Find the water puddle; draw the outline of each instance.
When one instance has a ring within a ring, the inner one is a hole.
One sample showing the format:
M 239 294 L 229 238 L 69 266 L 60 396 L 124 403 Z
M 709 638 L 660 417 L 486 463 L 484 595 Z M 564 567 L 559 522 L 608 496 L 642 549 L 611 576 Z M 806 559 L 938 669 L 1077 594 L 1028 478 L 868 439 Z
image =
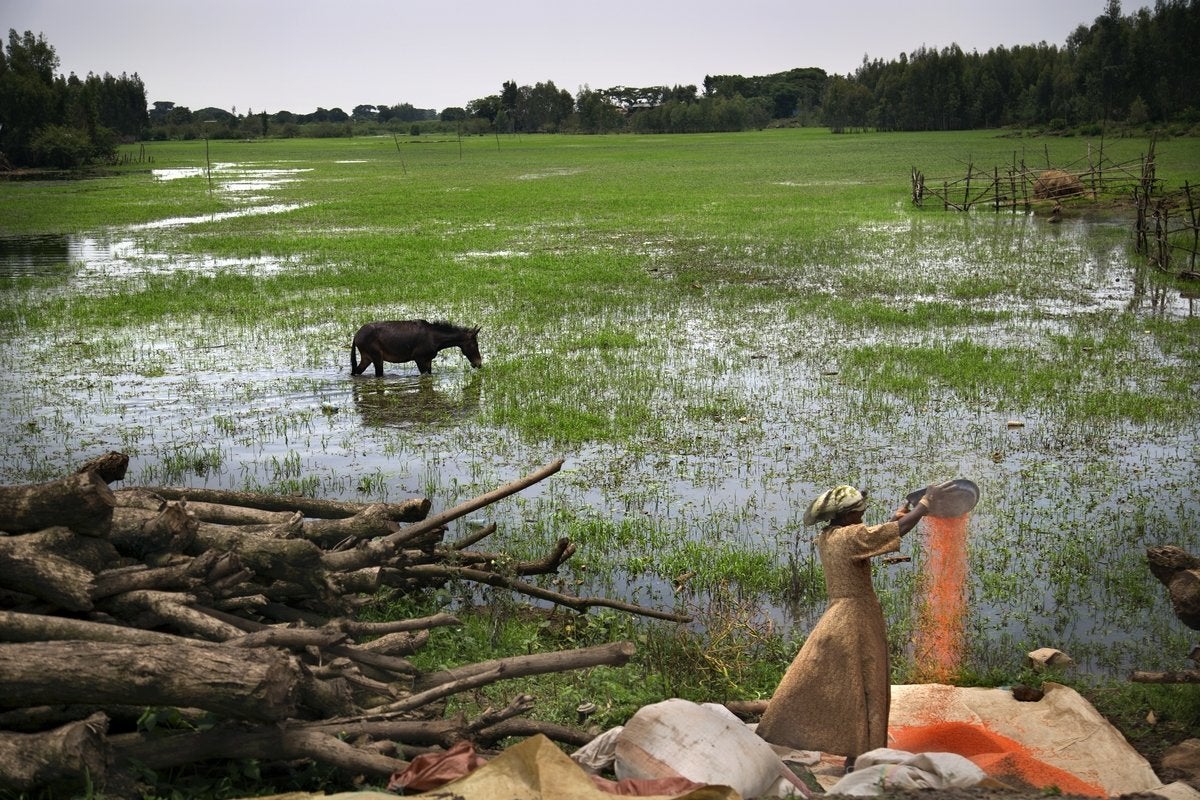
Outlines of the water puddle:
M 116 287 L 103 285 L 105 281 L 175 273 L 216 274 L 221 272 L 269 274 L 300 266 L 297 261 L 266 257 L 244 258 L 219 257 L 208 254 L 169 254 L 156 251 L 138 239 L 119 232 L 109 233 L 0 237 L 0 278 L 31 277 L 61 277 L 79 289 L 110 291 Z M 175 218 L 123 229 L 129 231 L 176 227 L 194 223 L 252 215 L 253 211 L 211 215 L 200 218 Z
M 125 230 L 148 230 L 183 227 L 189 225 L 219 222 L 238 218 L 283 213 L 305 207 L 305 204 L 293 203 L 291 204 L 272 204 L 190 217 L 167 218 L 150 222 L 127 226 Z
M 299 179 L 310 168 L 282 168 L 220 163 L 210 171 L 197 167 L 151 170 L 155 181 L 213 178 L 215 191 L 238 198 L 245 205 L 235 209 L 201 215 L 166 218 L 104 231 L 62 235 L 0 236 L 0 278 L 47 276 L 70 278 L 84 286 L 95 287 L 98 280 L 180 272 L 211 274 L 222 272 L 269 274 L 297 266 L 297 261 L 264 257 L 243 259 L 197 254 L 182 256 L 163 253 L 149 248 L 136 237 L 137 232 L 182 228 L 192 225 L 219 223 L 233 219 L 286 213 L 302 208 L 307 204 L 262 202 L 262 198 L 241 196 L 253 192 L 267 192 L 285 183 Z

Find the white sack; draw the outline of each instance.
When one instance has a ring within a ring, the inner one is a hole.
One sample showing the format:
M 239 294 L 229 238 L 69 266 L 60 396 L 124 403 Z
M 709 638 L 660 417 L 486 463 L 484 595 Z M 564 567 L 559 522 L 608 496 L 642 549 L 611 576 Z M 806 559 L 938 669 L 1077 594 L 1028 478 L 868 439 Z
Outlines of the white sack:
M 888 748 L 879 748 L 859 755 L 855 761 L 855 768 L 826 791 L 830 794 L 840 794 L 860 796 L 872 796 L 879 795 L 890 789 L 932 789 L 967 788 L 977 785 L 986 778 L 986 773 L 967 758 L 953 753 L 927 753 L 915 754 Z
M 744 798 L 754 798 L 776 789 L 779 778 L 786 768 L 770 746 L 724 706 L 717 704 L 698 704 L 680 699 L 671 699 L 641 708 L 626 724 L 616 743 L 615 772 L 618 778 L 653 778 L 679 775 L 700 783 L 731 786 Z

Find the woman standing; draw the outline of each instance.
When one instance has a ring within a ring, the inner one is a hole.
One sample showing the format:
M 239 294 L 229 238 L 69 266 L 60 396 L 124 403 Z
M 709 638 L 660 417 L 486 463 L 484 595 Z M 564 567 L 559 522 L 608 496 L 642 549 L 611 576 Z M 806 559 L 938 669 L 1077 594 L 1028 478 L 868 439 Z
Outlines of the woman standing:
M 860 753 L 886 746 L 890 696 L 889 660 L 884 615 L 871 581 L 871 557 L 899 550 L 900 540 L 925 515 L 931 502 L 936 503 L 949 483 L 930 486 L 915 507 L 901 506 L 889 521 L 872 527 L 862 524 L 867 502 L 865 493 L 845 484 L 824 492 L 808 506 L 804 519 L 805 525 L 829 522 L 819 535 L 817 545 L 825 576 L 829 605 L 783 677 L 756 729 L 760 736 L 771 743 L 803 750 L 814 750 L 847 756 L 847 768 Z

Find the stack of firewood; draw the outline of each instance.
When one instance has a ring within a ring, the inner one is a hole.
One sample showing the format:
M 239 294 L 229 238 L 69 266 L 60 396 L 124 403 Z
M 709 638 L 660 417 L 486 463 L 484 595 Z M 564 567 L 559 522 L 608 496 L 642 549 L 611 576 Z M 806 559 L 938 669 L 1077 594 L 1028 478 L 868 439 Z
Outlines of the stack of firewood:
M 161 770 L 213 760 L 315 761 L 376 782 L 404 769 L 414 753 L 466 739 L 485 745 L 508 736 L 544 733 L 563 742 L 582 745 L 589 737 L 582 731 L 523 718 L 536 704 L 532 696 L 518 695 L 504 709 L 486 709 L 477 719 L 443 718 L 445 697 L 508 678 L 628 662 L 635 648 L 628 642 L 493 661 L 423 675 L 406 657 L 426 642 L 432 628 L 459 623 L 449 614 L 379 623 L 357 621 L 355 610 L 383 591 L 420 591 L 457 579 L 506 588 L 581 612 L 596 605 L 676 621 L 678 616 L 607 599 L 574 597 L 540 588 L 525 577 L 555 572 L 576 549 L 566 538 L 541 560 L 524 562 L 472 548 L 496 529 L 487 525 L 459 541 L 446 542 L 447 523 L 555 474 L 562 461 L 431 517 L 428 499 L 369 505 L 199 489 L 109 487 L 124 478 L 128 458 L 111 452 L 59 481 L 0 488 L 0 787 L 22 791 L 93 786 L 111 796 L 137 795 L 137 770 Z M 147 714 L 173 725 L 146 725 Z

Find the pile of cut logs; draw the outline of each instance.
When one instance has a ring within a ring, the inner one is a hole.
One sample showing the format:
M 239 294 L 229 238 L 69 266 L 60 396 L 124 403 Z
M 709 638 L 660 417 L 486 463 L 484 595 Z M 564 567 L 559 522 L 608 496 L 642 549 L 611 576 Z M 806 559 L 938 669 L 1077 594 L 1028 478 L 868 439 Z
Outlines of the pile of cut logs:
M 391 504 L 361 504 L 214 490 L 167 488 L 111 488 L 124 478 L 129 459 L 121 453 L 108 453 L 66 478 L 34 485 L 0 487 L 0 788 L 12 791 L 76 791 L 86 785 L 112 797 L 139 796 L 138 775 L 203 762 L 249 759 L 271 762 L 318 762 L 347 777 L 377 782 L 403 770 L 415 753 L 468 739 L 484 747 L 506 737 L 540 733 L 577 746 L 589 739 L 584 731 L 525 718 L 537 702 L 529 695 L 514 696 L 505 708 L 486 709 L 475 719 L 444 717 L 446 697 L 510 678 L 627 662 L 635 651 L 631 642 L 502 659 L 423 674 L 407 659 L 440 626 L 459 624 L 451 614 L 373 623 L 356 620 L 356 610 L 382 591 L 418 591 L 458 580 L 497 586 L 582 612 L 595 605 L 680 622 L 682 617 L 612 600 L 572 596 L 548 590 L 524 578 L 556 571 L 576 550 L 566 538 L 541 560 L 524 562 L 472 548 L 496 529 L 488 525 L 455 542 L 444 541 L 448 523 L 557 473 L 562 461 L 433 516 L 426 498 Z

